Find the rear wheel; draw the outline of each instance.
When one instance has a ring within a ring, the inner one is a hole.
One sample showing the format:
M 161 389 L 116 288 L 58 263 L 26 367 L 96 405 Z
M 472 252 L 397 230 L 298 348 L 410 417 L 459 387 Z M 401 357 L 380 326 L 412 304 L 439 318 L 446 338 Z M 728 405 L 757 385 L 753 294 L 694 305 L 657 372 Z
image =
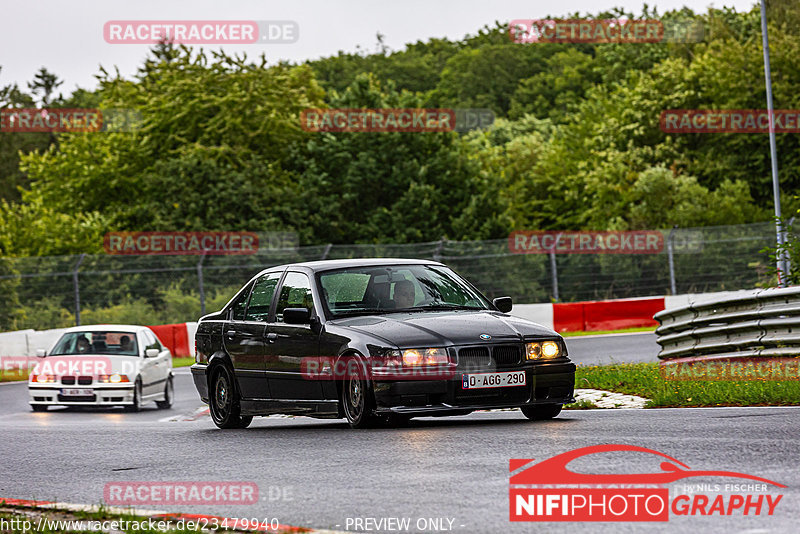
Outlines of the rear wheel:
M 160 401 L 156 401 L 157 407 L 160 409 L 167 409 L 171 408 L 173 402 L 174 390 L 173 378 L 169 377 L 166 382 L 164 394 L 164 400 Z
M 348 372 L 342 388 L 342 404 L 345 417 L 352 428 L 369 428 L 377 425 L 381 420 L 374 414 L 375 404 L 370 382 L 368 379 L 364 362 L 359 358 L 354 366 L 348 365 Z
M 240 416 L 240 399 L 231 370 L 225 364 L 216 366 L 212 372 L 210 386 L 210 413 L 216 426 L 222 429 L 246 428 L 252 420 L 252 416 Z
M 35 412 L 44 412 L 48 410 L 48 406 L 46 405 L 35 404 L 31 404 L 31 409 Z
M 545 405 L 534 405 L 521 407 L 522 412 L 529 420 L 545 420 L 554 418 L 562 411 L 562 405 L 556 404 L 547 404 Z

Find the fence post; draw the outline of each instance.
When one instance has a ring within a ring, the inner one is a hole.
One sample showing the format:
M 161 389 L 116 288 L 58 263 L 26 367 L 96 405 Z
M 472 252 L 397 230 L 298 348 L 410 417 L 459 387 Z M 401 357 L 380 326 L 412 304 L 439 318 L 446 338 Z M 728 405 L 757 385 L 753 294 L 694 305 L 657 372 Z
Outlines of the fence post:
M 677 295 L 676 284 L 675 272 L 674 265 L 674 252 L 673 248 L 674 244 L 674 236 L 677 226 L 674 226 L 671 230 L 667 242 L 667 248 L 669 268 L 671 295 Z
M 204 288 L 203 269 L 203 263 L 206 256 L 206 252 L 204 251 L 197 265 L 198 285 L 200 301 L 201 309 L 201 316 L 206 315 L 205 296 Z
M 556 255 L 553 249 L 549 254 L 550 258 L 552 281 L 552 285 L 553 301 L 559 301 L 559 293 L 558 278 L 556 260 Z
M 321 257 L 320 260 L 326 260 L 329 254 L 332 247 L 332 244 L 330 243 L 328 244 L 327 244 Z
M 432 258 L 434 261 L 441 262 L 442 257 L 442 253 L 445 242 L 444 236 L 438 243 L 435 251 Z
M 80 266 L 85 258 L 86 254 L 80 254 L 80 255 L 73 269 L 73 284 L 74 288 L 75 310 L 75 320 L 76 326 L 81 326 L 81 317 L 79 282 L 78 275 L 78 271 Z

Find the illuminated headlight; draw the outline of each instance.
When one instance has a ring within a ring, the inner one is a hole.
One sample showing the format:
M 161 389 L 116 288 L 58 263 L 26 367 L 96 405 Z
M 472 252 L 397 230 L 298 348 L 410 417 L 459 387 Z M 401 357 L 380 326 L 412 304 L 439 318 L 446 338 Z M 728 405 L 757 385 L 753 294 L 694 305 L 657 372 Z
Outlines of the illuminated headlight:
M 552 359 L 557 358 L 560 354 L 560 347 L 558 343 L 554 341 L 546 341 L 540 342 L 526 343 L 526 360 Z
M 110 375 L 100 375 L 98 381 L 101 383 L 114 383 L 129 382 L 127 375 L 123 375 L 118 373 L 115 373 Z
M 38 375 L 31 375 L 31 381 L 41 383 L 51 383 L 55 382 L 55 376 L 51 375 L 40 374 Z
M 404 366 L 436 365 L 444 364 L 448 363 L 448 359 L 446 351 L 444 348 L 428 348 L 424 349 L 409 349 L 402 351 L 402 362 Z

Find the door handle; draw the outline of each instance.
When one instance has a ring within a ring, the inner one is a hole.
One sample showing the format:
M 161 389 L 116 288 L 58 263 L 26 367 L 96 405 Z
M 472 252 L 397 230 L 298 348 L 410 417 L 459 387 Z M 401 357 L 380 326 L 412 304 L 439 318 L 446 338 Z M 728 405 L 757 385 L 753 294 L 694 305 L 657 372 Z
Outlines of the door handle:
M 228 330 L 226 333 L 226 337 L 232 338 L 235 337 L 236 333 L 236 331 L 234 330 Z
M 276 333 L 268 333 L 266 336 L 267 342 L 270 343 L 274 343 L 277 338 L 278 338 L 278 334 Z

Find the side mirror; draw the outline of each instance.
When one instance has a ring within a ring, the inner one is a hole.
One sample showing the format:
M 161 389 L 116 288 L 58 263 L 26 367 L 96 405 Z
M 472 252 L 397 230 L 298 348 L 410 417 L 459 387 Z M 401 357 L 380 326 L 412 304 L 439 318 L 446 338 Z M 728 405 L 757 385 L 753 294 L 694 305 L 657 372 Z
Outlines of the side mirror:
M 37 349 L 36 352 L 36 356 L 40 358 L 42 358 L 46 356 L 47 355 L 47 351 L 44 349 Z
M 500 311 L 504 313 L 507 313 L 511 311 L 513 306 L 511 297 L 504 296 L 506 297 L 498 297 L 492 300 L 494 306 Z
M 283 319 L 286 324 L 310 324 L 311 316 L 310 310 L 305 308 L 286 308 L 283 312 Z
M 145 350 L 145 357 L 148 358 L 153 358 L 158 356 L 160 352 L 159 349 L 155 348 L 149 348 Z

